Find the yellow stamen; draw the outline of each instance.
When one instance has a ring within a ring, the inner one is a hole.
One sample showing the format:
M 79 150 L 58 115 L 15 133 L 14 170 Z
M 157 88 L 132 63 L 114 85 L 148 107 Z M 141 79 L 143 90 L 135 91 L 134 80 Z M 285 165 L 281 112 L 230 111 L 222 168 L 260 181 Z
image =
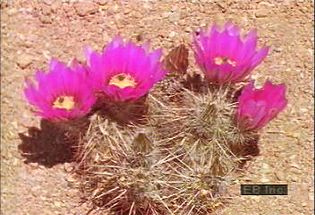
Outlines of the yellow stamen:
M 222 65 L 224 63 L 224 59 L 220 57 L 216 57 L 214 60 L 215 64 L 218 65 Z
M 214 63 L 217 65 L 221 65 L 225 63 L 227 63 L 234 67 L 236 66 L 236 62 L 226 57 L 217 57 L 215 58 L 214 59 Z
M 59 96 L 53 103 L 53 108 L 60 109 L 64 109 L 68 111 L 73 109 L 75 106 L 75 104 L 74 97 L 70 96 Z
M 128 87 L 132 87 L 133 89 L 136 85 L 137 84 L 134 78 L 128 74 L 122 73 L 121 73 L 112 77 L 109 82 L 109 85 L 113 85 L 118 87 L 122 89 Z
M 227 63 L 234 67 L 236 66 L 236 62 L 229 59 L 227 59 Z

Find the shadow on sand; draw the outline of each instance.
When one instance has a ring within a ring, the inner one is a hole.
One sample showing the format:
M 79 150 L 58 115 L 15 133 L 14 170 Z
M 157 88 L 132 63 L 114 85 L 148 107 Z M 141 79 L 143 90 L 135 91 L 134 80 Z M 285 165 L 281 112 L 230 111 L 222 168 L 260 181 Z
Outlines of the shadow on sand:
M 239 169 L 243 169 L 248 161 L 252 160 L 252 159 L 260 154 L 259 143 L 259 136 L 258 136 L 244 144 L 233 147 L 232 146 L 232 150 L 233 154 L 240 158 L 242 158 L 242 160 L 239 164 Z
M 40 124 L 40 128 L 32 127 L 28 128 L 27 134 L 23 133 L 19 133 L 19 136 L 22 142 L 18 147 L 21 154 L 25 159 L 24 163 L 37 163 L 44 166 L 49 168 L 55 166 L 53 165 L 74 161 L 75 159 L 76 148 L 78 147 L 78 138 L 76 138 L 67 136 L 65 132 L 54 124 L 46 120 L 41 120 Z

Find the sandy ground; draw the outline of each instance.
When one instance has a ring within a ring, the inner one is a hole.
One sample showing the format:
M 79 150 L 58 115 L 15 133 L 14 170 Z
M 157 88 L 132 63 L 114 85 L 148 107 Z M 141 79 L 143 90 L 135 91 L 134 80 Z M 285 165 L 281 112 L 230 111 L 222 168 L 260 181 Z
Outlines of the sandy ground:
M 278 83 L 283 82 L 287 84 L 289 105 L 285 111 L 264 130 L 260 142 L 261 155 L 251 162 L 235 184 L 228 188 L 233 200 L 217 214 L 246 215 L 313 214 L 314 176 L 313 119 L 314 115 L 313 68 L 314 39 L 313 30 L 313 1 L 275 0 L 234 1 L 230 0 L 221 1 L 189 0 L 157 1 L 153 0 L 117 1 L 88 0 L 84 1 L 48 0 L 39 1 L 19 0 L 1 2 L 1 177 L 1 215 L 17 215 L 84 214 L 88 211 L 84 205 L 79 205 L 79 192 L 68 186 L 66 171 L 71 160 L 71 154 L 59 146 L 49 146 L 49 142 L 35 142 L 31 139 L 21 138 L 22 134 L 26 134 L 30 126 L 39 127 L 39 119 L 32 115 L 24 100 L 22 92 L 24 77 L 32 75 L 37 68 L 46 69 L 48 61 L 53 56 L 67 62 L 73 58 L 83 59 L 82 48 L 86 44 L 99 50 L 117 33 L 133 40 L 151 40 L 154 47 L 161 47 L 168 50 L 183 41 L 189 42 L 191 33 L 195 28 L 216 22 L 222 23 L 227 20 L 231 20 L 247 30 L 253 27 L 257 28 L 260 36 L 260 45 L 265 43 L 271 46 L 271 52 L 263 64 L 256 69 L 254 75 L 261 84 L 267 77 Z M 238 195 L 240 183 L 286 183 L 289 187 L 289 195 L 273 197 L 267 196 L 257 196 L 251 197 Z M 196 69 L 191 60 L 189 69 Z M 32 134 L 37 134 L 35 129 Z

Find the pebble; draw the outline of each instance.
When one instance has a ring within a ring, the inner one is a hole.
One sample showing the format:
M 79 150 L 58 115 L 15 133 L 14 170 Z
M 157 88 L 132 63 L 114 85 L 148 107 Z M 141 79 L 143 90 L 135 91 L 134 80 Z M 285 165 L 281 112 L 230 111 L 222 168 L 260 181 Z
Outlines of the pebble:
M 190 33 L 192 31 L 190 27 L 189 28 L 188 26 L 184 28 L 184 31 L 188 33 Z
M 274 51 L 278 53 L 280 53 L 283 49 L 281 47 L 277 47 L 273 49 L 275 50 Z
M 155 8 L 151 6 L 153 5 L 149 2 L 145 2 L 144 1 L 143 6 L 145 9 L 150 9 L 154 10 Z
M 169 16 L 169 20 L 174 23 L 178 22 L 180 19 L 180 12 L 172 12 Z
M 19 164 L 19 159 L 15 158 L 14 157 L 12 164 L 14 166 L 18 166 Z
M 138 42 L 143 41 L 145 37 L 144 34 L 145 33 L 140 33 L 136 35 L 136 39 Z
M 260 9 L 256 11 L 255 14 L 256 18 L 263 18 L 268 16 L 269 10 L 267 9 Z
M 40 199 L 44 201 L 47 201 L 47 198 L 44 196 L 40 196 Z
M 55 12 L 62 6 L 62 2 L 58 1 L 55 1 L 51 4 L 53 5 L 50 5 L 51 10 L 54 12 Z
M 96 0 L 96 3 L 102 6 L 104 6 L 107 2 L 107 0 Z
M 290 175 L 289 178 L 292 182 L 297 182 L 299 179 L 297 175 Z
M 8 13 L 9 16 L 11 16 L 15 15 L 18 11 L 16 8 L 12 8 L 10 9 L 9 9 L 7 13 Z
M 262 178 L 261 178 L 260 182 L 263 183 L 271 182 L 270 181 L 268 178 L 264 177 Z
M 51 55 L 49 51 L 48 50 L 44 50 L 43 52 L 42 50 L 42 53 L 46 60 L 47 58 L 47 60 L 51 59 Z
M 18 54 L 17 61 L 17 65 L 22 69 L 24 69 L 28 67 L 32 62 L 32 56 L 28 55 L 30 54 L 23 53 L 19 55 Z
M 170 16 L 170 12 L 164 12 L 163 14 L 162 12 L 162 17 L 165 18 L 169 17 Z
M 45 15 L 50 15 L 52 12 L 52 8 L 48 6 L 43 6 L 41 9 L 42 14 Z
M 286 174 L 285 176 L 284 172 L 280 171 L 276 171 L 278 172 L 275 172 L 275 175 L 277 179 L 281 181 L 285 181 L 286 179 Z
M 173 32 L 170 32 L 169 37 L 172 38 L 176 36 L 176 32 L 175 31 L 171 31 Z
M 83 2 L 79 1 L 74 4 L 74 7 L 78 15 L 83 17 L 90 14 L 96 13 L 98 10 L 98 5 L 92 2 L 86 1 L 81 1 Z
M 53 4 L 54 0 L 43 0 L 43 3 L 50 6 Z
M 301 170 L 301 167 L 296 163 L 292 163 L 290 166 L 296 169 Z
M 292 155 L 289 157 L 291 160 L 295 160 L 297 157 L 297 155 Z
M 125 8 L 123 12 L 124 14 L 125 15 L 126 15 L 132 12 L 133 11 L 129 8 Z
M 73 170 L 74 168 L 74 166 L 70 163 L 65 163 L 64 166 L 64 170 L 67 172 L 69 172 Z
M 9 3 L 7 2 L 3 2 L 2 0 L 1 5 L 1 9 L 3 9 L 9 6 Z
M 270 8 L 276 6 L 274 4 L 267 2 L 261 2 L 257 4 L 260 6 L 258 7 Z
M 270 168 L 269 164 L 265 163 L 263 163 L 262 166 L 263 169 L 269 169 Z
M 45 24 L 51 24 L 52 22 L 52 18 L 50 16 L 46 15 L 41 15 L 39 18 L 42 23 Z
M 105 7 L 107 8 L 106 11 L 109 16 L 111 15 L 115 15 L 117 12 L 119 8 L 117 4 L 113 5 L 109 6 L 111 7 Z
M 59 208 L 62 207 L 62 203 L 58 201 L 54 201 L 53 203 L 55 207 Z
M 27 48 L 33 47 L 31 46 L 33 45 L 31 41 L 27 40 L 25 40 L 21 45 Z
M 220 8 L 222 13 L 225 13 L 227 9 L 228 6 L 222 2 L 220 1 L 216 2 L 216 3 L 219 7 Z
M 314 201 L 314 195 L 310 193 L 309 194 L 309 199 L 312 201 Z M 313 191 L 313 193 L 314 193 L 314 192 Z

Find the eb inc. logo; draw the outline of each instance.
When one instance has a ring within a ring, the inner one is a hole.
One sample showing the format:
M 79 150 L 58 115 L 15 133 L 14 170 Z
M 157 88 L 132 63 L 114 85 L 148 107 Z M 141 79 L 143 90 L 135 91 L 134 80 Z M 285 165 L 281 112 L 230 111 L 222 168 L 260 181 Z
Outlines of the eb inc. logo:
M 245 185 L 241 185 L 241 195 L 288 195 L 288 185 L 282 184 L 266 184 L 262 185 L 256 184 L 247 184 Z

